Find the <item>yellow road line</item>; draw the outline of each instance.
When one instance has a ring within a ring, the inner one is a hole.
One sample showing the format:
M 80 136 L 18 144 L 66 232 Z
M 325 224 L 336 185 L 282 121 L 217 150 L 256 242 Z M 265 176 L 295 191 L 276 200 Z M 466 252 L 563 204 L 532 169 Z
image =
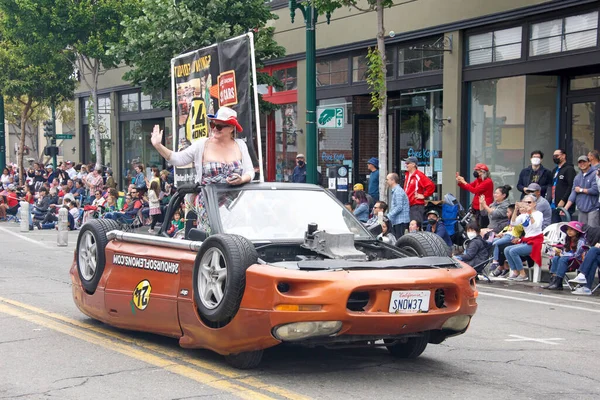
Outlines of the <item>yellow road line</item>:
M 41 309 L 27 304 L 0 297 L 0 302 L 4 302 L 8 304 L 28 310 L 34 313 L 43 315 L 83 329 L 87 331 L 92 331 L 124 342 L 129 343 L 166 356 L 174 358 L 209 371 L 229 378 L 238 380 L 249 386 L 278 395 L 291 400 L 309 400 L 310 398 L 277 386 L 265 383 L 256 378 L 247 376 L 245 374 L 224 365 L 217 365 L 185 355 L 182 350 L 178 351 L 168 350 L 142 339 L 133 339 L 126 335 L 104 328 L 96 326 Z
M 274 400 L 274 398 L 265 395 L 206 373 L 201 372 L 189 367 L 175 363 L 172 361 L 155 356 L 145 351 L 139 350 L 132 346 L 113 341 L 96 334 L 83 331 L 52 320 L 40 315 L 34 315 L 26 313 L 8 305 L 0 304 L 0 313 L 7 314 L 85 341 L 122 354 L 129 357 L 163 369 L 173 373 L 212 387 L 216 389 L 232 393 L 242 398 L 247 399 Z

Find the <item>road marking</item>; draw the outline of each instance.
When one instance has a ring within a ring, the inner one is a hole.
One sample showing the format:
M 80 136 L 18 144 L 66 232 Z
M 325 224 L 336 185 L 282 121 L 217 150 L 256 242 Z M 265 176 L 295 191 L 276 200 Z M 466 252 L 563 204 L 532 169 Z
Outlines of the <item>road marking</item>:
M 593 305 L 600 306 L 600 302 L 583 300 L 578 297 L 572 297 L 560 296 L 562 297 L 553 296 L 542 293 L 534 293 L 517 291 L 513 289 L 500 288 L 484 286 L 484 291 L 490 289 L 488 290 L 506 291 L 504 292 L 517 293 L 522 294 L 530 296 L 541 297 L 549 299 L 554 299 L 562 301 L 566 301 Z M 477 288 L 481 293 L 482 285 L 478 285 Z
M 519 301 L 531 303 L 535 304 L 539 304 L 563 308 L 592 312 L 596 313 L 600 313 L 600 309 L 593 309 L 568 305 L 549 302 L 522 298 L 512 296 L 508 296 L 483 292 L 479 290 L 479 294 L 485 296 L 501 298 Z
M 27 237 L 23 235 L 13 232 L 11 230 L 1 227 L 0 226 L 0 231 L 2 231 L 10 234 L 21 239 L 35 244 L 45 248 L 50 249 L 51 247 L 43 243 Z
M 46 317 L 54 319 L 78 328 L 70 328 L 79 331 L 81 330 L 94 332 L 139 347 L 141 347 L 154 353 L 158 353 L 204 369 L 231 379 L 235 379 L 247 385 L 263 391 L 269 392 L 288 399 L 297 400 L 308 400 L 310 398 L 285 389 L 280 387 L 268 384 L 250 376 L 246 373 L 242 373 L 224 365 L 217 365 L 188 356 L 184 354 L 183 350 L 175 351 L 162 348 L 144 339 L 133 339 L 126 335 L 111 331 L 111 330 L 73 319 L 54 313 L 20 302 L 0 297 L 0 307 L 2 302 L 15 306 Z M 114 343 L 112 340 L 108 343 Z
M 530 338 L 518 335 L 512 335 L 511 333 L 510 337 L 513 337 L 513 339 L 505 339 L 505 341 L 510 342 L 519 342 L 528 341 L 535 342 L 552 345 L 558 345 L 558 343 L 553 342 L 556 341 L 562 341 L 566 339 L 562 338 L 549 338 L 545 339 L 535 338 Z
M 43 316 L 28 314 L 10 306 L 4 304 L 0 304 L 0 313 L 10 315 L 59 332 L 122 354 L 129 357 L 166 370 L 173 373 L 193 380 L 220 390 L 229 392 L 246 399 L 252 399 L 271 400 L 272 398 L 219 378 L 196 370 L 138 349 L 132 346 L 112 341 L 97 334 L 83 331 L 52 320 Z

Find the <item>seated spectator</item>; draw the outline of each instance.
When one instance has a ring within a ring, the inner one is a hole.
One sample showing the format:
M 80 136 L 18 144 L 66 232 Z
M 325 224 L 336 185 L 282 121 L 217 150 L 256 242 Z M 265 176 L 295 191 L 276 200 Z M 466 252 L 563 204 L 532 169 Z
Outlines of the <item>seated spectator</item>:
M 472 220 L 466 227 L 466 232 L 469 239 L 470 240 L 466 249 L 461 255 L 455 256 L 455 258 L 466 263 L 471 266 L 474 267 L 479 265 L 488 259 L 489 253 L 489 244 L 485 241 L 481 235 L 481 231 L 477 222 Z
M 353 186 L 353 188 L 354 192 L 361 191 L 363 191 L 366 197 L 368 206 L 369 208 L 369 212 L 371 212 L 372 208 L 374 205 L 375 201 L 371 195 L 364 191 L 364 187 L 362 183 L 358 183 Z M 358 202 L 354 199 L 354 205 L 355 209 L 358 205 Z
M 361 190 L 355 190 L 352 199 L 357 203 L 356 207 L 353 212 L 354 216 L 361 222 L 366 223 L 369 218 L 369 207 L 367 198 L 365 192 Z
M 17 197 L 15 185 L 11 183 L 7 185 L 7 189 L 8 193 L 4 196 L 5 200 L 0 206 L 0 220 L 5 220 L 7 216 L 7 213 L 10 213 L 9 210 L 15 210 L 19 205 L 19 201 Z
M 409 224 L 409 228 L 408 229 L 409 233 L 411 233 L 418 232 L 422 230 L 422 226 L 420 221 L 415 220 L 411 220 Z
M 509 271 L 508 267 L 504 268 L 504 262 L 500 263 L 500 246 L 509 244 L 514 238 L 519 236 L 513 233 L 515 226 L 508 223 L 500 232 L 496 234 L 492 242 L 493 248 L 493 260 L 490 268 L 493 276 L 506 275 Z M 512 204 L 507 207 L 507 216 L 509 221 L 511 220 L 516 206 Z M 502 246 L 502 251 L 505 249 Z
M 533 261 L 541 266 L 541 251 L 544 237 L 542 232 L 543 216 L 541 212 L 536 210 L 536 197 L 531 195 L 526 195 L 521 202 L 516 203 L 515 208 L 519 210 L 520 214 L 517 218 L 513 213 L 513 225 L 523 225 L 525 235 L 520 240 L 516 238 L 512 240 L 513 245 L 506 247 L 504 253 L 509 265 L 511 272 L 508 277 L 509 280 L 522 281 L 527 281 L 528 277 L 524 271 L 522 257 L 530 256 Z
M 576 262 L 581 263 L 586 249 L 582 223 L 577 221 L 571 221 L 566 225 L 561 227 L 561 231 L 565 232 L 566 236 L 564 245 L 558 246 L 554 246 L 556 256 L 552 258 L 550 271 L 551 275 L 550 285 L 542 286 L 543 289 L 554 290 L 563 290 L 563 280 L 571 262 Z
M 585 256 L 583 261 L 578 270 L 578 275 L 568 282 L 580 284 L 574 291 L 570 292 L 575 295 L 583 295 L 588 296 L 592 294 L 592 288 L 598 267 L 600 264 L 600 227 L 592 227 L 586 224 L 583 227 L 585 233 L 587 245 L 590 247 Z
M 182 218 L 181 217 L 181 212 L 180 210 L 176 210 L 173 214 L 173 218 L 167 231 L 167 234 L 171 237 L 175 236 L 176 233 L 181 230 L 184 229 L 184 222 Z
M 116 197 L 112 195 L 109 195 L 104 204 L 104 210 L 107 212 L 116 211 L 117 203 Z
M 431 210 L 426 214 L 428 223 L 426 231 L 430 232 L 435 233 L 443 239 L 446 244 L 450 247 L 452 246 L 452 242 L 449 234 L 448 234 L 444 224 L 440 222 L 440 218 L 439 213 L 435 210 Z
M 379 215 L 380 211 L 384 216 L 387 212 L 388 208 L 388 204 L 383 201 L 378 201 L 374 204 L 373 209 L 372 217 L 364 224 L 368 227 L 376 224 L 379 223 Z
M 394 235 L 393 235 L 391 223 L 388 217 L 387 216 L 383 216 L 382 223 L 381 222 L 382 229 L 382 233 L 380 233 L 377 237 L 377 239 L 386 243 L 392 244 L 396 244 L 396 239 Z
M 32 212 L 34 220 L 43 220 L 46 214 L 50 208 L 50 206 L 52 199 L 48 194 L 48 190 L 44 187 L 42 187 L 39 192 L 38 200 L 33 207 Z
M 138 197 L 138 192 L 135 187 L 131 192 L 131 200 L 125 208 L 125 203 L 124 206 L 125 210 L 121 212 L 109 212 L 104 215 L 104 218 L 116 220 L 121 218 L 130 219 L 134 219 L 143 206 L 142 201 Z

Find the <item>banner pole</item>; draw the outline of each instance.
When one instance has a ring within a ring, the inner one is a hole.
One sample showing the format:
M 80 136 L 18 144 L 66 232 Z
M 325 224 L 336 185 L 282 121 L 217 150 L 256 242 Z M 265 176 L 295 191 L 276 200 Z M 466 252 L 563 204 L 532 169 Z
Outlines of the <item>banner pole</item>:
M 177 101 L 176 94 L 177 92 L 174 65 L 175 67 L 175 58 L 171 58 L 171 82 L 172 90 L 171 88 L 172 100 L 172 139 L 173 137 L 172 144 L 173 148 L 171 149 L 174 153 L 177 148 L 177 143 L 178 135 L 177 128 L 178 124 L 177 115 Z M 174 186 L 177 187 L 177 176 L 176 171 L 177 167 L 173 166 L 173 178 Z M 165 128 L 166 131 L 166 125 Z
M 250 41 L 251 63 L 252 73 L 252 78 L 254 94 L 254 102 L 256 125 L 256 130 L 258 150 L 259 173 L 260 177 L 260 182 L 264 182 L 263 160 L 262 149 L 262 139 L 260 123 L 260 115 L 259 104 L 257 80 L 256 63 L 255 56 L 254 37 L 253 32 L 248 32 L 248 36 Z

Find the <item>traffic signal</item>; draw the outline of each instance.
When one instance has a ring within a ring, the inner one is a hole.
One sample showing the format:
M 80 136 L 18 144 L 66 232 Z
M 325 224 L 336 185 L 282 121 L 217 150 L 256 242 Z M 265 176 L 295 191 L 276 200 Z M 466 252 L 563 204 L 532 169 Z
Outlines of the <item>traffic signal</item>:
M 51 120 L 46 120 L 43 122 L 44 130 L 44 136 L 48 138 L 53 138 L 55 135 L 53 124 L 53 121 Z
M 44 155 L 53 157 L 58 155 L 59 151 L 58 152 L 59 148 L 56 146 L 49 145 L 44 148 Z

